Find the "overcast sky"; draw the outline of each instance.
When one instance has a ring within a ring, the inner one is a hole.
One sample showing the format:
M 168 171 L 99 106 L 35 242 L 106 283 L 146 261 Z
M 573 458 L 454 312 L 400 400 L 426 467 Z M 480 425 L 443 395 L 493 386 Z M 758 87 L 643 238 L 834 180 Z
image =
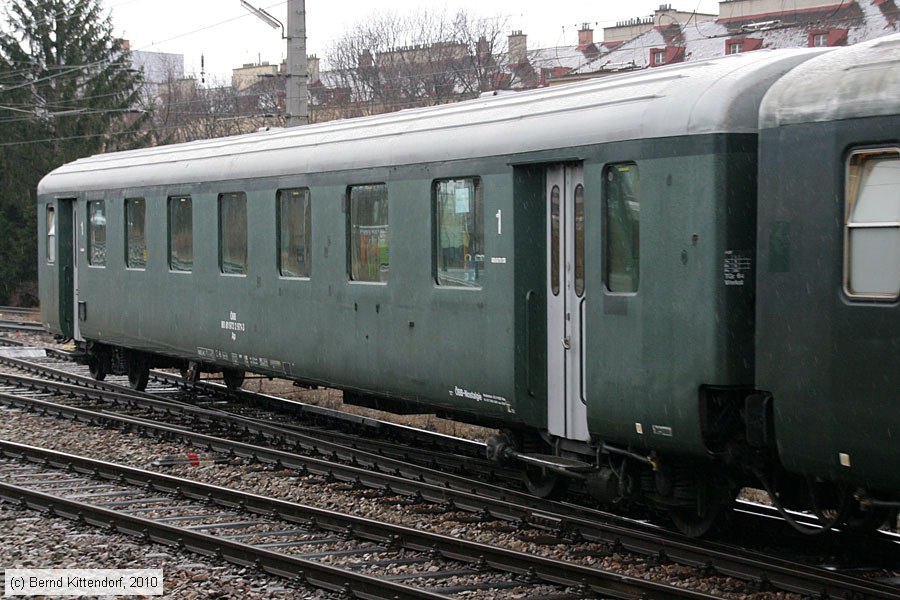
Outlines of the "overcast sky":
M 280 30 L 272 29 L 241 6 L 240 0 L 103 0 L 107 10 L 111 12 L 115 34 L 131 41 L 132 49 L 184 54 L 186 74 L 199 76 L 201 70 L 200 55 L 205 55 L 205 71 L 221 78 L 230 77 L 231 69 L 246 63 L 265 61 L 275 64 L 285 57 L 285 45 Z M 576 44 L 580 24 L 589 23 L 595 30 L 595 41 L 602 39 L 601 29 L 619 21 L 650 15 L 665 2 L 642 0 L 606 0 L 591 2 L 580 0 L 451 0 L 432 2 L 417 0 L 387 0 L 377 8 L 403 14 L 415 12 L 423 7 L 452 14 L 461 9 L 480 18 L 504 17 L 510 28 L 521 30 L 528 35 L 528 46 L 534 48 Z M 356 0 L 306 0 L 307 53 L 323 57 L 330 44 L 374 12 L 375 2 Z M 675 10 L 718 13 L 718 0 L 669 0 Z M 282 22 L 286 22 L 286 2 L 282 0 L 247 0 L 250 4 L 263 8 Z

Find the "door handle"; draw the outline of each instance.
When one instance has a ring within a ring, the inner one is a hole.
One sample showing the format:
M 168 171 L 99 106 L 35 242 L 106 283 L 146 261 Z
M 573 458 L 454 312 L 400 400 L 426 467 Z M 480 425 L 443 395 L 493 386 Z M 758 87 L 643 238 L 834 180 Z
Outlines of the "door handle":
M 569 350 L 571 347 L 571 337 L 567 336 L 562 339 L 562 345 L 564 349 Z

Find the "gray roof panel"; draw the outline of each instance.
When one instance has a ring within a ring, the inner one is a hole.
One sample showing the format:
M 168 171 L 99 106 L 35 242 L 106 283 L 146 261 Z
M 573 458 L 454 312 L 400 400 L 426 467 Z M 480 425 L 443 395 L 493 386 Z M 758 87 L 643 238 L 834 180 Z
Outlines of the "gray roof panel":
M 900 109 L 900 33 L 834 50 L 812 59 L 792 71 L 776 83 L 765 96 L 760 109 L 760 130 L 793 124 L 830 121 L 871 116 L 897 114 Z
M 485 156 L 520 156 L 528 152 L 626 140 L 727 132 L 740 133 L 757 131 L 758 104 L 768 87 L 788 69 L 813 56 L 807 50 L 761 50 L 714 60 L 687 63 L 589 80 L 574 84 L 476 99 L 459 103 L 222 138 L 88 157 L 62 166 L 41 180 L 39 194 L 68 194 L 76 191 L 105 190 L 320 172 L 445 161 Z

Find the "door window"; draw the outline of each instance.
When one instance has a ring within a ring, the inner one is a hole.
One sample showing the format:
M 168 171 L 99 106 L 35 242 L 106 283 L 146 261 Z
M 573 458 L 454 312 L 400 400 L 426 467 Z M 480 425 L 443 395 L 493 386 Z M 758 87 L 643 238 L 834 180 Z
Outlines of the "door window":
M 551 246 L 550 259 L 550 271 L 551 291 L 554 296 L 558 296 L 561 288 L 560 255 L 561 234 L 560 189 L 558 185 L 554 185 L 550 194 L 550 242 Z
M 48 264 L 54 264 L 56 260 L 56 216 L 55 207 L 48 205 L 46 213 L 46 255 Z
M 88 244 L 88 263 L 92 266 L 97 266 L 101 267 L 106 265 L 106 227 L 105 202 L 101 200 L 97 201 L 88 201 L 88 208 L 89 227 Z

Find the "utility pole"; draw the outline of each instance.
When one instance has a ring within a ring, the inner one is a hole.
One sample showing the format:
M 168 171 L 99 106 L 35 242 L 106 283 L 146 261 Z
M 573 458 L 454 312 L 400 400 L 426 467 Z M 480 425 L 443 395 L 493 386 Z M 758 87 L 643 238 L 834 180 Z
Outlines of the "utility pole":
M 288 0 L 287 33 L 287 62 L 286 95 L 287 126 L 291 127 L 308 124 L 308 66 L 306 44 L 305 0 Z

